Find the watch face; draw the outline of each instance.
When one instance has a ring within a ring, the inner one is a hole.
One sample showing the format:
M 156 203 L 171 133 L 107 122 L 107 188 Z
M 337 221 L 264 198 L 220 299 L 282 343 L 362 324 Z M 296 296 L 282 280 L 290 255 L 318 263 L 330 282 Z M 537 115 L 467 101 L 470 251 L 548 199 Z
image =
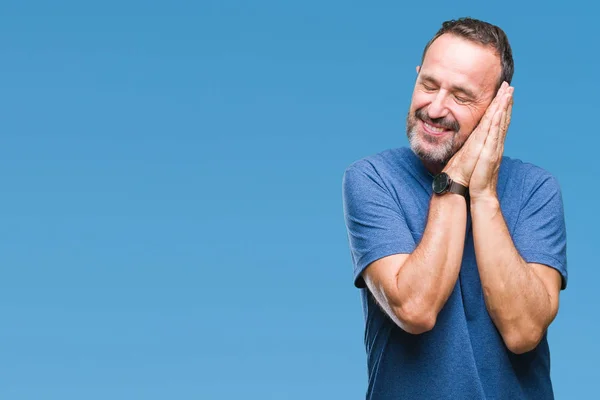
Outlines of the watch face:
M 449 184 L 449 176 L 445 173 L 440 173 L 434 178 L 432 186 L 434 192 L 438 194 L 443 193 L 447 188 Z

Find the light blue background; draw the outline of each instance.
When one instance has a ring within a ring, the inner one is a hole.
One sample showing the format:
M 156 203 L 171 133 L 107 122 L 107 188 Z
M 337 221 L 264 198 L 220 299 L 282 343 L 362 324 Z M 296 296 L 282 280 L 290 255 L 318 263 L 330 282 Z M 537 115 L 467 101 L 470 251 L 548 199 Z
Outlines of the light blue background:
M 541 165 L 557 176 L 562 185 L 568 226 L 570 283 L 549 336 L 552 353 L 552 374 L 558 399 L 582 399 L 597 394 L 600 327 L 598 321 L 598 188 L 599 110 L 598 11 L 591 2 L 569 1 L 563 5 L 509 1 L 494 3 L 410 2 L 278 1 L 147 2 L 137 1 L 2 2 L 0 9 L 0 170 L 1 178 L 0 281 L 0 399 L 361 399 L 366 388 L 363 324 L 358 291 L 352 286 L 352 269 L 341 205 L 341 175 L 350 162 L 388 148 L 406 145 L 404 122 L 423 46 L 446 19 L 469 15 L 501 25 L 510 37 L 515 57 L 515 106 L 505 154 Z

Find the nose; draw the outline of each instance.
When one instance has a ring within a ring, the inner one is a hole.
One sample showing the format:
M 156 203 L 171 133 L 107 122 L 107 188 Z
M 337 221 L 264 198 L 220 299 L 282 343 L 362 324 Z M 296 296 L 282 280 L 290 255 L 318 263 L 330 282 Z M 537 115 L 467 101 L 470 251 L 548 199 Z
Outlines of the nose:
M 445 91 L 438 91 L 432 101 L 427 110 L 429 118 L 433 119 L 442 118 L 448 115 L 449 111 L 446 104 L 447 97 Z

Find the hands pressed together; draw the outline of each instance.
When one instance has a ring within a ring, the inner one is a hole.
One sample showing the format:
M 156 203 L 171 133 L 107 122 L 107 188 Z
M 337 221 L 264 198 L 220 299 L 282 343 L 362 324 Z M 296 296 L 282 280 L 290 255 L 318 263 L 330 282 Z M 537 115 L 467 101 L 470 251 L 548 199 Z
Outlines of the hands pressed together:
M 469 187 L 470 199 L 475 200 L 485 198 L 497 198 L 496 190 L 499 170 L 503 153 L 506 134 L 510 122 L 512 109 L 514 88 L 503 82 L 496 96 L 487 109 L 479 124 L 462 147 L 451 159 L 444 170 L 455 181 Z

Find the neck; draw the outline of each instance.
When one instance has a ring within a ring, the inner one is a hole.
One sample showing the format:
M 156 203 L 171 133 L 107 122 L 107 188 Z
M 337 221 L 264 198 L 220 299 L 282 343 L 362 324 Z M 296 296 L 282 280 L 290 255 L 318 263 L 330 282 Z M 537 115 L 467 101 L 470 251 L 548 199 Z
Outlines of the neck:
M 422 162 L 425 167 L 429 173 L 433 176 L 434 176 L 440 173 L 444 169 L 445 165 L 445 164 L 429 161 L 421 159 Z

